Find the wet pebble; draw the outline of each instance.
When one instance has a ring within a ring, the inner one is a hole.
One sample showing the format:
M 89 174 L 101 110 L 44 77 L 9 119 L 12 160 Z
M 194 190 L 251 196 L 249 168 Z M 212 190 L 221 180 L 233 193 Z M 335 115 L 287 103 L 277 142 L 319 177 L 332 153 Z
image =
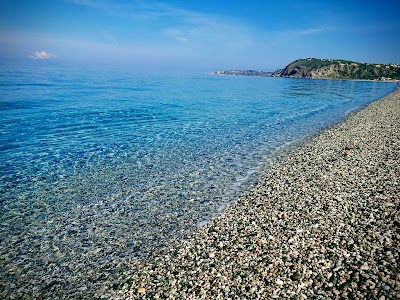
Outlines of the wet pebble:
M 297 273 L 295 273 L 290 276 L 291 280 L 296 281 L 294 280 L 299 280 L 301 278 L 301 274 L 300 274 L 296 272 Z

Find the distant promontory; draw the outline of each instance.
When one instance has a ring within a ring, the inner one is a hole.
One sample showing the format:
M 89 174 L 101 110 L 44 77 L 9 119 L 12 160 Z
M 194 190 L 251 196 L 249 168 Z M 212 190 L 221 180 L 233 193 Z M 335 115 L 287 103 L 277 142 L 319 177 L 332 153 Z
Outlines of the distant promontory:
M 400 80 L 400 64 L 378 64 L 364 63 L 345 60 L 329 59 L 305 58 L 307 59 L 299 59 L 289 64 L 283 69 L 279 69 L 273 72 L 269 72 L 250 70 L 233 70 L 212 72 L 211 74 L 218 75 L 258 76 L 271 77 L 307 78 L 326 79 L 339 79 L 362 80 L 371 80 L 394 81 Z

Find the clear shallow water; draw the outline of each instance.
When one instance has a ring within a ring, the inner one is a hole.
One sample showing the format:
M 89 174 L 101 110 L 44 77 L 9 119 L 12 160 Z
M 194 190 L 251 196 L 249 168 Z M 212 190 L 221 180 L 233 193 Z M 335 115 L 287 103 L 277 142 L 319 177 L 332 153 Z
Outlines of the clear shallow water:
M 181 237 L 206 221 L 255 182 L 264 165 L 278 147 L 309 135 L 344 118 L 350 112 L 360 108 L 394 90 L 397 85 L 388 83 L 251 77 L 238 77 L 203 75 L 187 76 L 156 76 L 111 72 L 74 71 L 54 69 L 4 70 L 0 73 L 0 235 L 2 280 L 16 283 L 24 276 L 45 287 L 52 278 L 60 278 L 88 270 L 110 274 L 139 255 L 146 254 L 169 239 Z

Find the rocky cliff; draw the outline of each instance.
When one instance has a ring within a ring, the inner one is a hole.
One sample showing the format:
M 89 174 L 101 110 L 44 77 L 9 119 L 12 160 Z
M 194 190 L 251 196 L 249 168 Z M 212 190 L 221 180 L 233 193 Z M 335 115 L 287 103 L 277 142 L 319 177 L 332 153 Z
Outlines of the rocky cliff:
M 307 78 L 339 79 L 352 79 L 381 80 L 400 79 L 400 65 L 392 64 L 376 64 L 362 63 L 344 60 L 324 59 L 308 58 L 306 59 L 300 59 L 293 62 L 286 66 L 281 73 L 277 74 L 277 76 L 284 77 Z
M 297 60 L 289 64 L 283 69 L 279 69 L 273 72 L 267 72 L 251 70 L 244 71 L 240 70 L 234 70 L 213 72 L 214 75 L 233 75 L 252 76 L 281 77 L 304 78 L 337 79 L 352 79 L 375 80 L 400 80 L 400 65 L 396 64 L 375 64 L 355 62 L 346 60 L 307 58 Z

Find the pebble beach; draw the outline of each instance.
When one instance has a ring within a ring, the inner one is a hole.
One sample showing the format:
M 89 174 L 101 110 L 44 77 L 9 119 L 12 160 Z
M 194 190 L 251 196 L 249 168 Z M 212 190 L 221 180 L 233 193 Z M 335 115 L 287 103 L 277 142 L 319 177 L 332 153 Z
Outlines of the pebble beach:
M 400 89 L 351 115 L 342 122 L 318 134 L 282 156 L 251 191 L 184 241 L 172 242 L 155 252 L 150 259 L 134 261 L 121 280 L 110 287 L 99 288 L 95 298 L 130 299 L 380 299 L 400 299 L 399 243 L 400 239 Z

